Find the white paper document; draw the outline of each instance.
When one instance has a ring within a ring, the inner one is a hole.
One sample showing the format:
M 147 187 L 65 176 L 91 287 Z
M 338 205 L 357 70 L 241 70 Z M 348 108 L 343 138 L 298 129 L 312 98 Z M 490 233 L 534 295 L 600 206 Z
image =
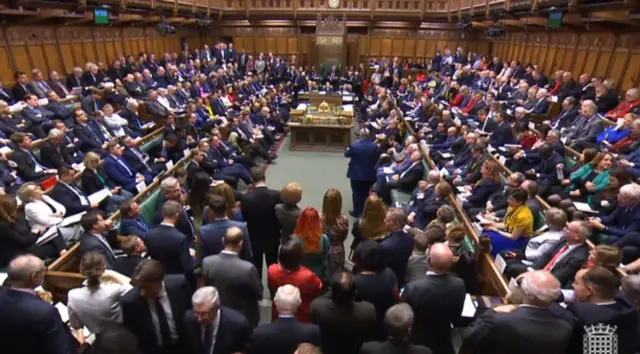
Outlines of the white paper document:
M 58 302 L 60 303 L 56 303 L 54 306 L 58 311 L 63 322 L 66 323 L 69 321 L 69 315 L 67 306 L 66 306 L 62 303 Z
M 82 212 L 65 218 L 56 226 L 60 227 L 63 227 L 74 224 L 78 223 L 86 212 Z
M 136 188 L 138 191 L 140 193 L 146 189 L 146 185 L 144 181 L 143 181 L 141 182 L 140 182 L 136 184 Z
M 447 169 L 443 167 L 440 171 L 441 176 L 444 177 L 448 176 L 449 174 L 450 173 L 446 170 Z
M 388 174 L 393 174 L 394 172 L 392 168 L 390 167 L 384 167 L 383 169 L 383 173 Z
M 575 202 L 573 202 L 574 206 L 580 211 L 588 213 L 592 213 L 596 214 L 599 212 L 592 209 L 591 208 L 587 203 Z
M 346 112 L 353 112 L 354 105 L 352 104 L 346 104 L 342 106 L 343 110 Z
M 0 273 L 0 286 L 2 286 L 8 277 L 8 274 L 6 273 Z
M 57 226 L 50 226 L 45 233 L 41 236 L 40 236 L 36 242 L 36 245 L 40 246 L 41 245 L 51 240 L 57 236 L 58 234 Z
M 168 160 L 170 161 L 167 161 L 165 165 L 167 170 L 170 170 L 174 165 L 173 161 L 172 160 Z
M 476 308 L 471 298 L 470 294 L 466 294 L 465 297 L 464 303 L 461 315 L 463 317 L 469 318 L 473 318 L 474 317 L 476 312 Z
M 307 104 L 305 103 L 300 103 L 296 108 L 296 110 L 306 111 L 307 107 Z
M 503 257 L 499 254 L 495 256 L 495 264 L 498 270 L 501 274 L 504 274 L 504 271 L 507 265 Z
M 449 159 L 453 157 L 453 154 L 449 153 L 442 153 L 441 151 L 440 155 L 445 159 Z
M 348 95 L 344 95 L 343 98 L 343 102 L 353 102 L 354 98 L 353 96 Z
M 149 129 L 153 128 L 156 124 L 155 122 L 149 122 L 145 124 L 141 127 Z
M 101 202 L 105 199 L 112 196 L 112 195 L 111 191 L 107 188 L 105 188 L 88 196 L 89 201 L 92 205 L 97 204 Z
M 190 150 L 189 148 L 185 148 L 183 151 L 183 153 L 184 157 L 188 157 L 190 154 Z

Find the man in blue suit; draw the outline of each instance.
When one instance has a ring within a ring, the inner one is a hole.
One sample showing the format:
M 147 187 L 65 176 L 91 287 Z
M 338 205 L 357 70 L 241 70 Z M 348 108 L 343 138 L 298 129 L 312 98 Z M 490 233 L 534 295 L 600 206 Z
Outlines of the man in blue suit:
M 131 200 L 127 200 L 121 204 L 120 209 L 121 220 L 120 229 L 120 235 L 135 235 L 144 240 L 148 231 L 152 228 L 151 227 L 144 218 L 141 213 L 140 205 L 136 202 Z
M 0 329 L 0 341 L 3 353 L 12 353 L 35 354 L 43 353 L 56 354 L 76 354 L 75 342 L 68 328 L 63 322 L 56 308 L 38 297 L 34 289 L 42 284 L 46 270 L 44 263 L 38 257 L 31 255 L 23 255 L 15 258 L 9 263 L 8 279 L 12 287 L 0 290 Z
M 225 200 L 222 196 L 213 195 L 209 203 L 209 210 L 213 215 L 214 220 L 212 223 L 202 226 L 200 233 L 200 240 L 201 244 L 202 258 L 212 255 L 219 254 L 223 249 L 223 239 L 226 232 L 230 227 L 237 227 L 242 230 L 243 236 L 243 245 L 242 250 L 239 255 L 241 259 L 248 261 L 252 261 L 253 257 L 250 240 L 247 228 L 245 223 L 229 220 L 227 216 L 228 208 Z
M 379 147 L 375 142 L 368 129 L 362 128 L 359 133 L 360 139 L 352 144 L 345 152 L 344 156 L 350 158 L 347 175 L 350 180 L 352 192 L 353 210 L 350 211 L 350 215 L 354 217 L 359 217 L 362 213 L 364 205 L 370 190 L 376 180 L 376 171 L 375 167 L 380 154 Z
M 129 166 L 125 159 L 122 156 L 124 148 L 119 144 L 117 140 L 115 140 L 108 143 L 106 149 L 108 153 L 104 160 L 104 169 L 109 179 L 113 181 L 117 185 L 134 194 L 138 192 L 136 186 L 136 184 L 145 180 L 145 176 L 137 174 L 133 168 Z

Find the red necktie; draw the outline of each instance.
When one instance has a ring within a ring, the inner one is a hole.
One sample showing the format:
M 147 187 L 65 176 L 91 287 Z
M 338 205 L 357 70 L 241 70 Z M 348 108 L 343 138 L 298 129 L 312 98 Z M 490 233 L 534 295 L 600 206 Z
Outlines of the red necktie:
M 553 257 L 547 264 L 544 268 L 545 271 L 550 271 L 556 264 L 559 260 L 562 255 L 568 250 L 569 246 L 568 244 L 565 244 Z

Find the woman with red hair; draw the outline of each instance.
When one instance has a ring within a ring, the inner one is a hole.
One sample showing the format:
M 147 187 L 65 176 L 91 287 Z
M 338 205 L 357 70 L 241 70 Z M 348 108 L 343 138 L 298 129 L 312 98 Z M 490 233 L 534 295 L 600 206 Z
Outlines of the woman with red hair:
M 310 269 L 321 279 L 326 279 L 327 273 L 327 256 L 330 246 L 330 240 L 323 231 L 320 215 L 316 208 L 308 207 L 303 210 L 298 219 L 296 228 L 293 232 L 293 239 L 297 240 L 301 243 L 303 250 L 302 264 Z

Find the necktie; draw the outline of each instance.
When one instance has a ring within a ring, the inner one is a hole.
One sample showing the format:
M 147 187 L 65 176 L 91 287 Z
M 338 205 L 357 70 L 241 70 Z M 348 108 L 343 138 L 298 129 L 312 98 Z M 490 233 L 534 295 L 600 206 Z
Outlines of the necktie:
M 213 326 L 214 325 L 210 324 L 204 328 L 203 341 L 203 346 L 205 350 L 204 353 L 207 354 L 211 354 L 213 350 Z
M 89 205 L 90 203 L 88 199 L 83 194 L 75 185 L 71 184 L 67 184 L 67 185 L 78 197 L 81 201 L 81 204 L 84 204 Z
M 138 219 L 136 219 L 136 223 L 140 226 L 140 228 L 144 230 L 145 232 L 148 231 L 148 227 L 145 222 L 142 221 Z
M 149 171 L 153 170 L 151 168 L 145 160 L 143 155 L 136 149 L 132 149 L 133 152 L 136 156 L 144 165 L 147 170 Z
M 31 90 L 27 87 L 29 86 L 23 85 L 22 86 L 26 93 L 31 93 Z
M 172 338 L 171 333 L 165 311 L 163 307 L 160 302 L 160 298 L 156 298 L 155 303 L 155 307 L 157 315 L 159 325 L 160 329 L 161 339 L 163 346 L 166 346 L 172 343 Z
M 37 166 L 44 170 L 45 169 L 47 169 L 39 163 L 35 157 L 36 156 L 32 153 L 34 152 L 29 151 L 29 154 L 36 166 Z
M 562 255 L 567 251 L 569 247 L 568 244 L 565 244 L 554 256 L 544 268 L 545 271 L 550 271 L 556 264 Z

